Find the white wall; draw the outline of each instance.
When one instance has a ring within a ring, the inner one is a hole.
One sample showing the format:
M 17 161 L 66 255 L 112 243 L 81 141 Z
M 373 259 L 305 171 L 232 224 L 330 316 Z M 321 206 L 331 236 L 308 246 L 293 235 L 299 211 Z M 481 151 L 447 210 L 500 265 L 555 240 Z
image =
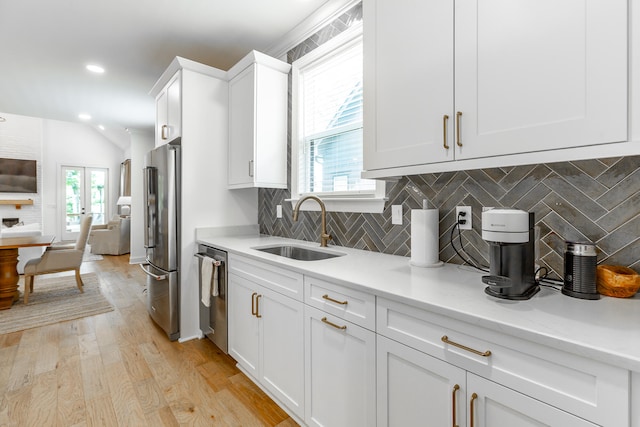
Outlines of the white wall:
M 61 166 L 78 166 L 108 168 L 110 190 L 108 196 L 107 218 L 116 213 L 116 203 L 119 194 L 120 164 L 124 159 L 124 151 L 105 138 L 97 131 L 87 125 L 53 120 L 43 120 L 42 138 L 43 142 L 43 184 L 42 188 L 43 206 L 43 230 L 45 234 L 56 234 L 56 240 L 61 240 L 63 216 L 59 207 L 63 201 L 64 196 L 61 186 Z
M 144 235 L 143 177 L 144 157 L 147 152 L 154 148 L 154 137 L 153 133 L 146 134 L 144 133 L 132 132 L 131 137 L 130 157 L 131 161 L 131 195 L 132 199 L 131 214 L 131 231 L 130 264 L 141 263 L 145 262 L 146 253 L 144 248 L 143 233 Z
M 14 205 L 0 205 L 0 219 L 5 218 L 18 218 L 26 224 L 38 223 L 42 225 L 42 186 L 43 180 L 42 169 L 42 119 L 24 116 L 0 113 L 7 121 L 0 122 L 0 157 L 17 159 L 32 160 L 37 160 L 37 183 L 38 193 L 0 193 L 0 199 L 33 199 L 34 205 L 25 205 L 20 209 L 16 209 Z
M 180 340 L 182 341 L 199 336 L 198 264 L 194 255 L 197 251 L 197 244 L 195 240 L 195 229 L 201 227 L 216 227 L 257 224 L 257 189 L 227 190 L 228 126 L 228 82 L 187 70 L 183 70 L 182 79 L 182 186 L 181 190 L 182 202 L 180 277 Z

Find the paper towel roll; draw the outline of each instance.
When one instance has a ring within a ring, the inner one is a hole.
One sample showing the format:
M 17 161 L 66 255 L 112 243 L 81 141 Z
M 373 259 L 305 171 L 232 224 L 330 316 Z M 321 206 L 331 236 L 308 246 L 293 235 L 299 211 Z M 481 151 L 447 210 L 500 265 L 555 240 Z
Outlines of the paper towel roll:
M 410 264 L 421 267 L 437 267 L 443 265 L 439 258 L 439 216 L 438 209 L 420 209 L 411 211 L 411 257 Z

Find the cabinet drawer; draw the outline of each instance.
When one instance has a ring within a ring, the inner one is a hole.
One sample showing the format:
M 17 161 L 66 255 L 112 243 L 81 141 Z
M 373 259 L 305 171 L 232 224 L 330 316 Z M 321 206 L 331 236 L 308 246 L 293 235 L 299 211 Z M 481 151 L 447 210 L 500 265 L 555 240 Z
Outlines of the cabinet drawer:
M 467 323 L 394 301 L 378 298 L 377 305 L 377 333 L 441 359 L 481 376 L 601 425 L 629 425 L 629 374 L 626 370 L 508 335 L 502 334 Z M 450 343 L 443 342 L 443 337 L 447 337 Z
M 229 272 L 262 285 L 274 291 L 290 297 L 299 301 L 303 301 L 302 290 L 303 292 L 303 275 L 295 272 L 245 257 L 233 254 L 229 254 Z
M 305 303 L 309 305 L 373 331 L 375 330 L 375 296 L 339 285 L 318 279 L 313 277 L 304 276 L 305 298 Z

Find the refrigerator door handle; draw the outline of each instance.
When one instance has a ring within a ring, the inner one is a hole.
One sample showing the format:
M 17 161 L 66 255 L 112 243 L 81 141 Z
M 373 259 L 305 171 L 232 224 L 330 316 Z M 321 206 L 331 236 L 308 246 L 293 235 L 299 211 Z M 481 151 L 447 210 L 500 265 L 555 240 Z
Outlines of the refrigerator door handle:
M 145 167 L 143 176 L 144 196 L 144 201 L 146 206 L 144 220 L 144 247 L 148 249 L 151 248 L 155 248 L 157 223 L 157 170 L 153 167 Z
M 167 277 L 167 275 L 156 275 L 152 273 L 143 266 L 149 264 L 140 264 L 141 269 L 149 276 L 157 280 L 165 280 Z

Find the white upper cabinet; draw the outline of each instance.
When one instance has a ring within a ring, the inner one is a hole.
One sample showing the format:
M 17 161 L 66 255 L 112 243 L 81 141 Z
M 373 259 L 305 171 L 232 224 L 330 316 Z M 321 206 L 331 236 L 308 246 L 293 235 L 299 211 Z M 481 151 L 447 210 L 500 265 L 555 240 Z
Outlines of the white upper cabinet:
M 486 1 L 460 0 L 453 2 L 437 0 L 427 2 L 364 0 L 365 88 L 365 120 L 364 167 L 366 171 L 407 167 L 449 161 L 481 158 L 625 141 L 628 137 L 627 121 L 628 115 L 628 53 L 627 2 L 623 0 L 564 1 L 542 0 L 494 0 Z
M 156 96 L 156 116 L 155 145 L 156 147 L 164 144 L 176 138 L 181 136 L 181 73 L 179 70 L 171 79 L 160 93 Z
M 446 0 L 420 1 L 406 1 L 366 0 L 363 5 L 364 13 L 364 169 L 368 170 L 453 160 L 454 156 L 450 131 L 453 121 L 453 93 L 454 89 L 453 2 Z
M 233 189 L 257 187 L 274 188 L 287 188 L 287 179 L 286 151 L 287 145 L 287 114 L 288 72 L 291 65 L 254 51 L 229 70 L 229 160 L 228 187 Z

